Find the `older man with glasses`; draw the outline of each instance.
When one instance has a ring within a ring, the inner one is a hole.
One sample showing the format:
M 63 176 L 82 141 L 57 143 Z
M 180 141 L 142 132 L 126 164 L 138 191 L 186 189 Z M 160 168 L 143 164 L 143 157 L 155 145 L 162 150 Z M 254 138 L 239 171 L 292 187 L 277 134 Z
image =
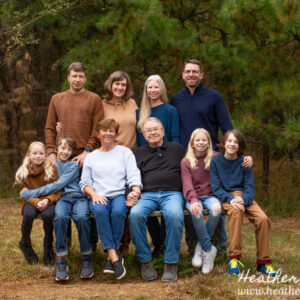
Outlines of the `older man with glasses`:
M 164 256 L 165 265 L 162 279 L 163 283 L 177 280 L 177 265 L 179 257 L 183 227 L 183 213 L 184 199 L 181 190 L 181 178 L 180 163 L 185 154 L 185 150 L 179 143 L 171 142 L 166 142 L 163 140 L 164 130 L 162 123 L 156 118 L 148 118 L 142 126 L 142 131 L 147 143 L 134 151 L 138 167 L 141 171 L 143 187 L 141 198 L 137 201 L 136 205 L 132 207 L 129 218 L 130 224 L 130 231 L 132 240 L 136 247 L 136 255 L 140 263 L 142 278 L 148 281 L 153 280 L 157 278 L 157 271 L 149 265 L 152 259 L 150 246 L 147 239 L 146 226 L 147 217 L 155 210 L 160 210 L 164 215 L 166 226 L 166 250 Z

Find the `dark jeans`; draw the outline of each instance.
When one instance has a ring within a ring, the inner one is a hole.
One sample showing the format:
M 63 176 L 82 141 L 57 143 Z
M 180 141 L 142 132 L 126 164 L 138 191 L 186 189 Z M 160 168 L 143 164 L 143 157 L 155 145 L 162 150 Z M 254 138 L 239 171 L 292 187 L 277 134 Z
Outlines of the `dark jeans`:
M 41 212 L 34 207 L 34 206 L 30 204 L 26 204 L 24 208 L 24 214 L 21 228 L 22 236 L 21 241 L 27 243 L 31 243 L 31 239 L 30 237 L 32 229 L 33 222 L 37 215 L 40 214 L 42 218 L 44 231 L 45 235 L 44 236 L 44 245 L 49 245 L 53 243 L 53 223 L 55 208 L 55 204 L 53 205 L 48 206 L 46 209 Z

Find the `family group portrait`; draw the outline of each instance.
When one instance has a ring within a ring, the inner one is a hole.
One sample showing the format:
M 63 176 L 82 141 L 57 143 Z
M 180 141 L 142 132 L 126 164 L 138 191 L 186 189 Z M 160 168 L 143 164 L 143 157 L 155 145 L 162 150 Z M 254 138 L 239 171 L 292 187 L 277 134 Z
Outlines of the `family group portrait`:
M 136 300 L 171 299 L 300 299 L 300 88 L 300 4 L 297 0 L 221 1 L 102 0 L 28 1 L 8 0 L 2 2 L 0 8 L 0 129 L 1 133 L 0 164 L 0 299 L 132 299 Z

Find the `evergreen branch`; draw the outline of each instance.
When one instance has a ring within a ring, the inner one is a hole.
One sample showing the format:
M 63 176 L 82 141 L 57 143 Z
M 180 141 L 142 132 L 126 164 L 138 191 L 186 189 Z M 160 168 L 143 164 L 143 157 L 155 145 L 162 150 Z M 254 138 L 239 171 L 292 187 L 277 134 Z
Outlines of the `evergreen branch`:
M 46 16 L 50 15 L 54 13 L 53 11 L 49 12 L 48 9 L 49 9 L 48 7 L 47 12 L 46 11 L 37 17 L 29 21 L 28 22 L 21 25 L 16 28 L 13 28 L 2 32 L 1 34 L 6 34 L 20 30 L 34 23 L 40 19 Z M 80 0 L 76 0 L 76 1 L 72 3 L 68 6 L 57 11 L 56 13 L 68 10 L 73 9 L 72 5 L 73 6 Z
M 192 10 L 192 11 L 189 16 L 189 18 L 192 18 L 197 16 L 202 15 L 208 12 L 208 10 L 204 10 L 199 12 L 191 13 L 196 10 Z

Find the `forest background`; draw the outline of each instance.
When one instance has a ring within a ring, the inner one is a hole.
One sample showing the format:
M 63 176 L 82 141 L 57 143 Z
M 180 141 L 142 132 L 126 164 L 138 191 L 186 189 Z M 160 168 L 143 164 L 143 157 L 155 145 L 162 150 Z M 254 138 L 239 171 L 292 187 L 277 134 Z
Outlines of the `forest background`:
M 247 137 L 250 146 L 248 153 L 254 157 L 257 197 L 269 214 L 285 216 L 299 216 L 300 210 L 299 172 L 300 156 L 300 0 L 208 0 L 204 1 L 190 0 L 60 0 L 56 1 L 42 0 L 0 0 L 0 194 L 1 198 L 17 195 L 17 189 L 12 187 L 14 174 L 30 142 L 36 140 L 44 141 L 44 127 L 49 103 L 52 95 L 68 88 L 66 77 L 67 66 L 74 61 L 81 61 L 89 67 L 87 88 L 103 95 L 103 84 L 110 73 L 116 70 L 123 70 L 129 73 L 135 90 L 135 100 L 140 103 L 144 82 L 149 75 L 160 74 L 166 82 L 169 97 L 184 86 L 181 76 L 182 63 L 187 58 L 197 58 L 203 63 L 205 74 L 204 84 L 219 91 L 223 95 L 235 127 L 240 129 Z

